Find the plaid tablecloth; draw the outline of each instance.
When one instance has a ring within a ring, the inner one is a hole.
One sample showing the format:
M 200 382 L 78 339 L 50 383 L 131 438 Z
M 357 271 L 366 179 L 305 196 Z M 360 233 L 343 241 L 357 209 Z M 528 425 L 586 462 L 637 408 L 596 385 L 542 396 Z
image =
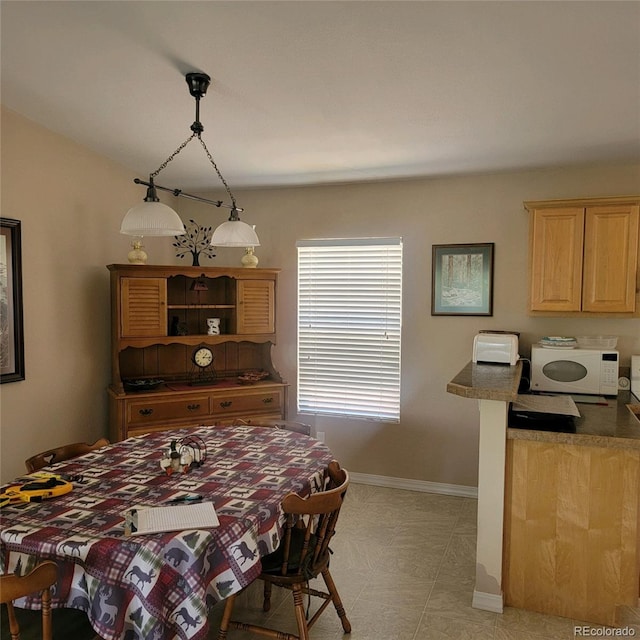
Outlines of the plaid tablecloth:
M 280 541 L 283 520 L 279 502 L 291 490 L 305 495 L 321 487 L 323 472 L 333 456 L 325 445 L 305 435 L 266 428 L 243 426 L 166 431 L 128 439 L 99 451 L 46 468 L 52 472 L 84 476 L 70 493 L 44 502 L 4 506 L 0 514 L 0 547 L 3 569 L 24 574 L 37 562 L 47 558 L 58 562 L 59 578 L 53 594 L 53 606 L 85 610 L 96 632 L 106 640 L 170 640 L 176 638 L 198 640 L 208 637 L 207 615 L 211 605 L 250 584 L 261 571 L 260 557 L 274 550 Z M 218 528 L 126 537 L 124 533 L 124 513 L 133 506 L 156 506 L 183 494 L 198 494 L 214 502 L 220 523 Z M 204 465 L 185 474 L 166 475 L 159 466 L 161 454 L 173 440 L 196 435 L 206 443 L 207 456 Z M 36 609 L 39 602 L 28 598 L 18 602 L 19 606 Z

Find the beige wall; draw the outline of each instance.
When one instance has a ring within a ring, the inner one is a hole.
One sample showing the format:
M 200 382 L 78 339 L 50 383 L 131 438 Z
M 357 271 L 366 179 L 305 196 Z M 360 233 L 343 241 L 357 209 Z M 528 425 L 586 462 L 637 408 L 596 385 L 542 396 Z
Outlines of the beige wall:
M 82 440 L 91 441 L 107 434 L 107 400 L 105 390 L 109 380 L 110 317 L 108 271 L 104 266 L 112 262 L 126 262 L 130 239 L 118 233 L 120 221 L 128 208 L 144 197 L 144 191 L 131 182 L 134 174 L 72 142 L 38 126 L 3 108 L 1 124 L 1 213 L 3 217 L 18 219 L 22 224 L 22 246 L 25 355 L 26 380 L 0 385 L 0 476 L 4 482 L 24 472 L 24 459 L 33 453 L 71 441 Z M 150 239 L 151 246 L 160 239 Z
M 528 218 L 522 206 L 523 200 L 626 194 L 638 192 L 640 166 L 627 166 L 565 169 L 365 184 L 248 191 L 239 195 L 239 202 L 246 210 L 242 219 L 254 224 L 263 245 L 256 250 L 262 265 L 282 267 L 278 304 L 279 341 L 275 353 L 276 366 L 291 384 L 291 416 L 295 418 L 296 302 L 296 239 L 317 237 L 402 236 L 404 240 L 402 395 L 400 424 L 320 418 L 311 420 L 346 467 L 362 473 L 471 486 L 477 485 L 478 403 L 446 393 L 446 384 L 470 360 L 473 337 L 479 329 L 504 329 L 521 331 L 521 355 L 529 355 L 531 343 L 546 335 L 618 334 L 622 365 L 629 366 L 630 353 L 640 353 L 640 319 L 541 319 L 526 316 Z M 431 317 L 431 245 L 476 242 L 495 242 L 494 317 Z
M 640 320 L 577 320 L 529 318 L 526 313 L 527 217 L 522 208 L 522 200 L 624 194 L 638 191 L 639 165 L 538 171 L 335 186 L 238 191 L 238 203 L 246 209 L 242 219 L 255 224 L 263 246 L 257 249 L 261 266 L 282 268 L 278 301 L 279 340 L 274 352 L 275 365 L 291 384 L 290 417 L 295 417 L 296 297 L 296 240 L 300 238 L 402 235 L 404 239 L 404 286 L 401 423 L 389 424 L 366 421 L 310 418 L 316 429 L 325 432 L 327 442 L 344 466 L 361 473 L 470 486 L 477 483 L 478 403 L 445 393 L 446 384 L 470 358 L 473 337 L 480 328 L 520 330 L 523 355 L 542 334 L 617 334 L 623 363 L 628 366 L 630 353 L 640 353 Z M 109 302 L 106 264 L 126 261 L 129 240 L 117 232 L 123 213 L 145 194 L 130 181 L 136 175 L 7 111 L 2 114 L 2 215 L 22 220 L 25 293 L 25 349 L 27 380 L 1 386 L 1 477 L 6 481 L 22 471 L 24 458 L 34 451 L 76 439 L 90 440 L 106 433 L 106 388 L 109 374 Z M 495 242 L 494 317 L 431 317 L 431 244 Z M 223 212 L 191 201 L 171 201 L 183 218 L 214 225 L 224 217 Z M 177 264 L 168 238 L 145 239 L 151 263 Z M 239 264 L 242 251 L 226 249 L 207 265 Z

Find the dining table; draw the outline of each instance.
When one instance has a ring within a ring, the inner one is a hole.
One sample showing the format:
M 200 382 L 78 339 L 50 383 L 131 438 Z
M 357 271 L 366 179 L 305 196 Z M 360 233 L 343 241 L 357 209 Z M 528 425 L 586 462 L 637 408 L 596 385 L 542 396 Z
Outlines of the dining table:
M 0 570 L 24 574 L 42 560 L 55 560 L 59 575 L 52 594 L 52 607 L 80 609 L 86 613 L 95 632 L 105 640 L 204 640 L 209 634 L 208 615 L 213 605 L 248 586 L 261 573 L 261 558 L 278 548 L 284 523 L 281 501 L 290 491 L 305 496 L 323 489 L 331 452 L 324 443 L 301 433 L 264 426 L 215 426 L 159 431 L 136 436 L 42 470 L 71 480 L 73 489 L 68 493 L 38 502 L 10 503 L 0 510 Z M 213 502 L 219 526 L 131 536 L 125 526 L 131 508 L 155 507 L 190 498 Z M 169 473 L 160 463 L 173 445 L 187 442 L 198 464 Z M 19 607 L 39 609 L 39 598 L 28 597 L 16 602 Z M 27 476 L 17 479 L 18 483 L 34 479 Z

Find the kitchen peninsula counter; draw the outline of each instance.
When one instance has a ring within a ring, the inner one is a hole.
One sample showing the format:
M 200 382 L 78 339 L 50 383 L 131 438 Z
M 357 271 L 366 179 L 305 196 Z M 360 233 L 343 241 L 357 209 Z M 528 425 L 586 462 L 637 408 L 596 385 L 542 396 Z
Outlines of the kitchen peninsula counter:
M 517 395 L 522 373 L 522 362 L 518 361 L 514 366 L 493 364 L 482 364 L 470 362 L 455 376 L 447 386 L 447 392 L 467 398 L 506 401 L 513 401 Z
M 460 397 L 477 399 L 480 406 L 480 431 L 478 497 L 478 534 L 474 607 L 497 611 L 504 605 L 597 623 L 615 625 L 620 605 L 638 607 L 640 562 L 640 423 L 627 405 L 636 402 L 628 392 L 621 392 L 617 399 L 607 399 L 607 406 L 578 403 L 581 417 L 576 419 L 576 433 L 508 428 L 508 406 L 516 397 L 522 371 L 519 366 L 469 364 L 447 386 L 447 391 Z
M 640 449 L 640 421 L 627 405 L 640 402 L 633 397 L 629 391 L 621 391 L 616 398 L 606 398 L 607 406 L 582 403 L 576 403 L 581 416 L 575 420 L 576 433 L 572 433 L 516 428 L 507 428 L 507 439 L 529 440 L 604 447 Z M 508 403 L 516 400 L 522 372 L 522 364 L 520 360 L 515 366 L 469 363 L 455 376 L 447 386 L 447 392 L 466 398 L 504 401 Z

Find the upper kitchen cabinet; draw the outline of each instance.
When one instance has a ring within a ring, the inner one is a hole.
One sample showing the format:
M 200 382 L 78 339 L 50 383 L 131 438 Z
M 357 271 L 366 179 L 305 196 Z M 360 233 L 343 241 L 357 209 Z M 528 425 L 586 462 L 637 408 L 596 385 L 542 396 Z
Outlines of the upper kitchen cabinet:
M 639 231 L 640 225 L 640 196 L 524 202 L 525 207 L 530 213 L 530 240 L 529 287 L 530 299 L 529 308 L 533 315 L 547 315 L 582 316 L 612 314 L 640 315 Z

